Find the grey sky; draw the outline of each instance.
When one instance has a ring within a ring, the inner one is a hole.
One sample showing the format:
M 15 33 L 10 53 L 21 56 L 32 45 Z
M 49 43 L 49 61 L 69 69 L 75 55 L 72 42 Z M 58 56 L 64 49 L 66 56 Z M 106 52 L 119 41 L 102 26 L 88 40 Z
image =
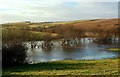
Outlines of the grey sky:
M 24 21 L 28 20 L 37 22 L 38 21 L 66 21 L 73 20 L 90 19 L 107 18 L 117 18 L 118 16 L 118 2 L 82 2 L 75 0 L 76 1 L 68 0 L 70 1 L 58 0 L 2 0 L 0 6 L 0 12 L 2 23 L 4 23 L 16 21 Z

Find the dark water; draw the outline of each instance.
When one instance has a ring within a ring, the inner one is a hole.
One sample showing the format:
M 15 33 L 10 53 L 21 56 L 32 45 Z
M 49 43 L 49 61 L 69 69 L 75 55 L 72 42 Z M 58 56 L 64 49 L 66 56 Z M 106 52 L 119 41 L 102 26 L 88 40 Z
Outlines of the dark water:
M 26 43 L 26 44 L 29 49 L 27 51 L 27 61 L 30 63 L 36 63 L 46 61 L 51 61 L 60 60 L 71 59 L 86 60 L 98 59 L 113 58 L 118 57 L 118 52 L 112 51 L 107 51 L 106 48 L 110 47 L 114 47 L 118 44 L 114 43 L 116 44 L 108 44 L 110 45 L 106 44 L 107 45 L 102 44 L 98 44 L 93 42 L 93 40 L 88 40 L 88 38 L 83 39 L 85 40 L 81 39 L 80 41 L 80 45 L 77 47 L 62 47 L 61 45 L 61 41 L 55 41 L 51 42 L 53 43 L 53 45 L 50 49 L 46 50 L 43 50 L 41 47 L 42 41 L 32 42 L 32 44 L 36 44 L 37 45 L 33 47 L 35 48 L 31 48 L 31 43 Z

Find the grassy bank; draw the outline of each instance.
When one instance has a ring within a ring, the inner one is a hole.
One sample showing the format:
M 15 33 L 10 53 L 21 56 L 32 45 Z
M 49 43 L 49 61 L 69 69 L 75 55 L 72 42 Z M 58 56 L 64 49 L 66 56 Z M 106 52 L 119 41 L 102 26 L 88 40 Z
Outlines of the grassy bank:
M 115 51 L 120 51 L 120 48 L 109 48 L 106 50 Z
M 118 75 L 118 59 L 106 59 L 102 60 L 68 60 L 58 61 L 48 62 L 44 62 L 36 64 L 29 65 L 25 64 L 27 65 L 22 65 L 18 67 L 14 67 L 4 68 L 3 71 L 3 75 L 112 75 L 110 74 L 114 75 Z

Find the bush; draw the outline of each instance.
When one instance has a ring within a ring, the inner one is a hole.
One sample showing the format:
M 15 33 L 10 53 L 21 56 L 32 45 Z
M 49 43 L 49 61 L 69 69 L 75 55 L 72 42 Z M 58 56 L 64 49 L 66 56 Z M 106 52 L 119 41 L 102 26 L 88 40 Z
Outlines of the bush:
M 23 46 L 23 45 L 19 43 L 20 44 L 5 45 L 7 46 L 3 45 L 5 46 L 2 46 L 2 59 L 3 63 L 2 61 L 4 67 L 5 64 L 6 65 L 14 65 L 23 64 L 24 63 L 26 58 L 26 54 L 25 50 L 26 50 L 25 46 Z

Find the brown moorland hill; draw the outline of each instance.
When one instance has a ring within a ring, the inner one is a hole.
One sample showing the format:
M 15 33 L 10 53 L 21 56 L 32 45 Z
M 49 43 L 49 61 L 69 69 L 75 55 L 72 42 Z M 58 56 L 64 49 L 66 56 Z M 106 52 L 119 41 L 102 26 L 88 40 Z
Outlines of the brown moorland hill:
M 98 19 L 94 20 L 88 20 L 75 23 L 73 23 L 74 27 L 82 29 L 86 29 L 84 30 L 88 29 L 86 30 L 92 30 L 98 28 L 107 29 L 105 30 L 110 29 L 117 28 L 118 26 L 118 19 Z

